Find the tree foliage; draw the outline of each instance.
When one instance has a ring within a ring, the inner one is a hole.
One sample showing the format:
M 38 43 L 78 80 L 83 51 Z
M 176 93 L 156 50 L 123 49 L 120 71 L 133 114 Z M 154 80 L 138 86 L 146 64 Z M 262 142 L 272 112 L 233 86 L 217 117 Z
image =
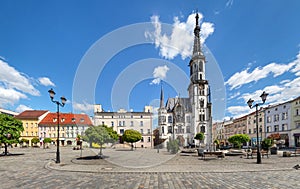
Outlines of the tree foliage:
M 33 144 L 36 144 L 40 142 L 39 138 L 35 137 L 31 139 L 31 143 Z
M 43 142 L 46 143 L 51 143 L 52 139 L 51 141 L 51 138 L 44 138 Z
M 22 131 L 24 131 L 23 125 L 21 121 L 5 114 L 0 114 L 0 143 L 4 143 L 5 147 L 5 155 L 7 155 L 7 145 L 9 144 L 18 143 L 18 141 L 20 137 Z
M 116 131 L 113 130 L 113 127 L 109 127 L 105 125 L 102 125 L 107 131 L 110 136 L 110 139 L 112 139 L 108 142 L 114 142 L 119 139 L 119 136 Z
M 176 154 L 178 152 L 179 148 L 179 141 L 177 140 L 169 140 L 171 141 L 167 142 L 167 150 L 172 154 Z
M 228 141 L 233 144 L 237 146 L 239 147 L 237 148 L 240 148 L 242 144 L 247 142 L 250 141 L 250 137 L 248 135 L 244 134 L 236 134 L 228 138 Z
M 135 130 L 131 129 L 127 130 L 126 130 L 123 135 L 123 140 L 127 142 L 131 143 L 132 149 L 133 151 L 133 143 L 138 141 L 142 139 L 142 137 L 141 133 Z
M 87 141 L 91 143 L 95 143 L 100 145 L 100 149 L 99 156 L 102 157 L 102 152 L 103 144 L 110 142 L 112 140 L 109 133 L 106 128 L 107 127 L 100 125 L 102 126 L 97 126 L 89 127 L 85 132 L 85 136 L 83 136 L 83 140 Z
M 265 138 L 262 142 L 262 148 L 267 150 L 274 144 L 274 140 L 270 138 Z
M 204 141 L 204 133 L 200 132 L 198 133 L 197 133 L 195 137 L 194 138 L 194 139 L 199 140 L 199 146 L 200 148 L 200 144 L 203 139 Z

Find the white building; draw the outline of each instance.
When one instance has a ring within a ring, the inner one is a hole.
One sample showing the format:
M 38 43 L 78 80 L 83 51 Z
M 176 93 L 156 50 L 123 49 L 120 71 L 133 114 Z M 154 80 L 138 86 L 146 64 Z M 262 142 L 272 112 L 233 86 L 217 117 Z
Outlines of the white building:
M 267 137 L 273 133 L 279 133 L 282 140 L 286 141 L 285 142 L 285 146 L 290 146 L 291 143 L 292 145 L 291 136 L 291 103 L 290 101 L 279 104 L 266 107 L 265 109 L 265 113 L 266 137 Z
M 209 150 L 212 144 L 212 105 L 210 99 L 210 91 L 208 82 L 205 76 L 205 67 L 206 59 L 201 49 L 200 38 L 200 27 L 198 21 L 200 15 L 196 14 L 196 25 L 194 31 L 194 39 L 193 54 L 189 63 L 190 71 L 190 83 L 188 87 L 189 98 L 169 98 L 165 107 L 164 102 L 163 91 L 161 91 L 161 100 L 160 107 L 158 112 L 159 120 L 160 135 L 162 139 L 166 139 L 165 143 L 171 139 L 179 139 L 180 145 L 188 145 L 194 143 L 194 136 L 200 132 L 204 133 L 204 143 Z
M 143 147 L 151 148 L 153 145 L 152 123 L 153 115 L 153 110 L 152 106 L 145 106 L 143 112 L 125 111 L 127 110 L 121 109 L 116 112 L 104 112 L 101 105 L 94 105 L 94 125 L 106 125 L 109 127 L 113 127 L 113 128 L 119 135 L 123 135 L 125 131 L 125 130 L 132 129 L 138 131 L 142 134 L 142 140 L 136 143 L 136 147 L 138 147 L 145 148 Z M 123 143 L 122 138 L 121 136 L 118 142 Z

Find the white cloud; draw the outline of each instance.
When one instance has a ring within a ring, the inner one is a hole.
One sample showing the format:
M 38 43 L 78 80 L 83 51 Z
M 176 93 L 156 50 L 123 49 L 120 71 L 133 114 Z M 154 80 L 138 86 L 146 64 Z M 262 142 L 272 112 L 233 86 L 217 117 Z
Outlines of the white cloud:
M 73 109 L 78 111 L 81 112 L 87 112 L 85 113 L 92 111 L 93 111 L 94 107 L 94 105 L 92 104 L 90 104 L 86 102 L 81 103 L 73 102 Z
M 288 64 L 283 64 L 271 63 L 263 67 L 259 67 L 255 68 L 252 72 L 249 72 L 249 68 L 246 69 L 240 72 L 235 73 L 235 74 L 228 79 L 224 84 L 229 85 L 231 90 L 237 88 L 241 87 L 241 86 L 252 82 L 256 82 L 260 80 L 261 79 L 265 78 L 270 75 L 268 74 L 273 74 L 273 77 L 277 77 L 290 70 L 296 65 L 297 61 L 294 61 Z
M 153 77 L 156 78 L 152 80 L 150 84 L 159 84 L 161 80 L 165 79 L 166 77 L 167 72 L 169 71 L 169 67 L 165 65 L 163 66 L 159 66 L 155 68 L 153 72 Z
M 14 89 L 10 89 L 4 88 L 4 87 L 0 85 L 0 106 L 3 106 L 7 104 L 12 105 L 16 102 L 17 102 L 21 99 L 26 99 L 27 97 L 26 95 Z M 1 84 L 1 80 L 0 82 Z
M 21 104 L 16 108 L 16 112 L 20 113 L 26 110 L 31 110 L 33 109 L 25 105 Z
M 50 86 L 56 87 L 55 86 L 55 84 L 47 77 L 41 77 L 39 78 L 38 79 L 39 83 L 42 85 L 47 86 L 45 87 Z
M 14 68 L 8 65 L 7 63 L 0 59 L 0 83 L 8 89 L 15 89 L 34 96 L 38 96 L 41 94 L 40 93 L 31 83 L 30 79 L 22 73 L 18 71 Z
M 160 49 L 160 55 L 167 59 L 174 59 L 177 55 L 181 55 L 182 59 L 184 59 L 192 55 L 193 42 L 194 36 L 193 32 L 195 25 L 195 12 L 194 14 L 189 15 L 186 22 L 180 22 L 179 17 L 174 17 L 174 21 L 171 33 L 169 37 L 167 34 L 162 34 L 162 25 L 159 19 L 159 16 L 152 16 L 151 21 L 155 28 L 155 32 L 146 32 L 144 35 L 154 41 L 155 47 Z M 212 23 L 204 22 L 201 25 L 200 38 L 202 44 L 205 42 L 206 38 L 214 32 L 214 27 Z M 199 15 L 199 22 L 202 23 L 203 15 L 198 13 Z
M 250 108 L 246 105 L 244 106 L 232 106 L 227 108 L 227 110 L 230 114 L 234 116 L 238 116 L 238 117 L 242 115 L 244 115 L 250 112 Z
M 39 78 L 38 79 L 38 80 L 41 85 L 48 86 L 55 86 L 55 85 L 49 78 L 45 77 L 41 77 Z

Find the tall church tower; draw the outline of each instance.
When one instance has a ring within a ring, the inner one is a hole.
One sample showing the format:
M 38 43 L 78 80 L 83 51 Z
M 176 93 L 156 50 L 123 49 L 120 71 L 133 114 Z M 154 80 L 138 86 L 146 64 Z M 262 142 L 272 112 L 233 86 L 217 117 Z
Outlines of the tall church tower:
M 199 16 L 197 12 L 196 17 L 196 25 L 194 31 L 194 39 L 193 52 L 192 57 L 189 63 L 190 71 L 190 83 L 188 89 L 190 102 L 192 106 L 192 132 L 194 132 L 194 136 L 200 132 L 204 133 L 205 138 L 204 139 L 204 143 L 207 149 L 211 147 L 212 141 L 212 119 L 211 110 L 212 106 L 210 100 L 210 91 L 208 82 L 205 76 L 205 68 L 206 60 L 204 55 L 201 49 L 200 36 Z

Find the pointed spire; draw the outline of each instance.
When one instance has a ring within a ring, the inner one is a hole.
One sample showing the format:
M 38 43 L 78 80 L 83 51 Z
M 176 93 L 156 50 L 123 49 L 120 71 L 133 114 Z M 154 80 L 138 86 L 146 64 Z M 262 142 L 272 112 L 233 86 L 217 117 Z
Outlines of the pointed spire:
M 161 109 L 164 108 L 164 98 L 163 89 L 162 80 L 161 83 L 161 88 L 160 101 L 160 107 Z
M 197 11 L 195 18 L 196 20 L 196 25 L 194 31 L 194 36 L 195 34 L 194 41 L 193 54 L 197 53 L 201 53 L 202 54 L 201 50 L 200 37 L 200 32 L 199 19 L 199 15 Z

